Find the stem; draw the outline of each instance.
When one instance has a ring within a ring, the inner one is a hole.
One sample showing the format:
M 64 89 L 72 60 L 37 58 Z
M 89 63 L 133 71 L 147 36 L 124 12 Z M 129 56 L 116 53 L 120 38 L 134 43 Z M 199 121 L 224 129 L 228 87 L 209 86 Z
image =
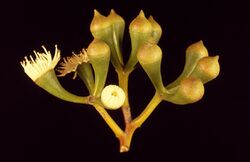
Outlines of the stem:
M 107 124 L 111 129 L 114 133 L 117 138 L 119 139 L 123 137 L 124 136 L 124 132 L 117 124 L 103 107 L 98 104 L 93 104 L 93 105 L 98 112 L 100 114 Z
M 129 101 L 128 94 L 128 83 L 129 75 L 130 73 L 122 71 L 117 71 L 118 74 L 119 86 L 124 90 L 126 97 L 124 105 L 122 106 L 122 110 L 123 114 L 126 127 L 130 123 L 132 119 L 131 114 Z
M 156 93 L 147 106 L 141 114 L 129 123 L 126 123 L 126 125 L 125 134 L 119 138 L 120 142 L 120 152 L 125 152 L 129 151 L 130 146 L 133 135 L 136 129 L 140 127 L 150 115 L 153 111 L 158 105 L 162 100 L 160 95 L 157 93 Z
M 138 128 L 139 127 L 141 126 L 153 111 L 159 104 L 162 100 L 161 96 L 156 92 L 154 96 L 151 100 L 147 106 L 139 116 L 135 118 L 132 122 L 133 125 Z

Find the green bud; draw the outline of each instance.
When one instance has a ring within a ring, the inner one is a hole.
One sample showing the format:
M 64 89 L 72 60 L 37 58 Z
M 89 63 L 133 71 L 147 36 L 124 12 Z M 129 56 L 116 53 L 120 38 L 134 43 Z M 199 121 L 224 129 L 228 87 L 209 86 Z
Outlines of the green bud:
M 141 10 L 138 16 L 130 23 L 129 28 L 129 34 L 130 32 L 132 50 L 127 64 L 126 67 L 126 69 L 133 69 L 133 68 L 136 64 L 138 61 L 136 55 L 137 52 L 140 46 L 151 36 L 152 32 L 152 26 L 150 22 L 146 19 L 144 14 L 142 10 Z
M 163 93 L 165 92 L 165 88 L 162 82 L 161 71 L 162 52 L 160 47 L 155 44 L 154 39 L 154 38 L 150 37 L 152 38 L 142 44 L 138 51 L 137 56 L 138 59 L 140 64 L 149 77 L 155 88 L 158 92 Z
M 90 30 L 94 38 L 101 39 L 102 39 L 106 37 L 110 34 L 111 30 L 111 24 L 108 20 L 107 22 L 107 17 L 106 17 L 102 15 L 96 10 L 94 10 L 94 16 L 91 22 L 90 26 Z
M 99 39 L 103 41 L 108 44 L 112 53 L 111 54 L 111 61 L 113 65 L 116 69 L 121 69 L 121 68 L 123 64 L 123 60 L 120 47 L 123 36 L 124 29 L 125 23 L 123 19 L 112 10 L 111 11 L 110 16 L 106 17 L 102 15 L 96 10 L 94 10 L 94 16 L 92 21 L 90 27 L 91 32 L 94 38 Z
M 119 15 L 112 9 L 110 12 L 110 13 L 107 18 L 108 20 L 112 25 L 117 37 L 117 39 L 119 42 L 120 44 L 123 38 L 125 26 L 125 22 L 123 18 Z
M 152 27 L 151 24 L 146 18 L 143 11 L 141 10 L 138 16 L 130 23 L 129 28 L 130 33 L 135 34 L 146 35 L 150 35 L 152 31 Z
M 189 77 L 182 80 L 181 80 L 180 84 L 177 88 L 175 92 L 170 94 L 164 94 L 164 97 L 163 95 L 164 100 L 171 102 L 175 104 L 181 105 L 188 104 L 196 102 L 202 98 L 204 94 L 204 87 L 202 82 L 200 79 L 193 77 Z
M 153 16 L 150 16 L 148 20 L 151 24 L 152 28 L 152 36 L 155 40 L 156 44 L 158 43 L 161 37 L 162 33 L 162 29 L 160 25 L 154 20 Z
M 200 59 L 204 57 L 208 56 L 208 52 L 202 41 L 197 42 L 189 46 L 186 50 L 186 57 L 184 69 L 180 76 L 172 83 L 167 86 L 168 89 L 172 88 L 178 85 L 182 79 L 186 78 L 186 77 L 190 76 L 197 64 Z
M 200 78 L 203 83 L 206 83 L 212 80 L 218 76 L 220 71 L 220 66 L 218 61 L 219 57 L 219 56 L 210 57 L 208 56 L 201 59 L 200 59 L 191 75 L 192 76 L 199 78 Z
M 123 65 L 123 59 L 121 49 L 124 33 L 125 26 L 125 22 L 123 18 L 119 15 L 112 9 L 110 13 L 107 18 L 108 20 L 112 25 L 112 44 L 109 44 L 110 47 L 114 47 L 114 51 L 111 53 L 115 53 L 111 55 L 117 55 L 119 62 L 119 63 Z M 116 56 L 112 56 L 114 57 Z
M 95 84 L 93 94 L 94 96 L 98 96 L 99 97 L 103 88 L 105 84 L 109 66 L 110 56 L 110 49 L 108 45 L 104 42 L 102 40 L 94 39 L 90 44 L 87 49 L 87 52 L 89 60 L 93 67 L 95 76 Z

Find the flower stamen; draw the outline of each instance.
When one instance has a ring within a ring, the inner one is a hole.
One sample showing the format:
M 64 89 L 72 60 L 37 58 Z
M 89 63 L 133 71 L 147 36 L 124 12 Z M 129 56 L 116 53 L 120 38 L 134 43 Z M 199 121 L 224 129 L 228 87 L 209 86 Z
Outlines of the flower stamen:
M 73 55 L 70 57 L 63 58 L 63 62 L 59 64 L 62 65 L 56 70 L 61 74 L 57 75 L 61 77 L 67 75 L 68 73 L 75 72 L 73 79 L 75 79 L 76 75 L 76 71 L 78 66 L 79 65 L 83 63 L 87 63 L 89 60 L 88 55 L 87 57 L 87 53 L 85 49 L 83 49 L 79 54 L 75 54 L 73 51 Z
M 49 50 L 48 52 L 44 46 L 42 46 L 42 47 L 45 53 L 41 53 L 34 51 L 33 51 L 35 55 L 35 60 L 30 54 L 29 58 L 29 60 L 27 56 L 25 56 L 23 61 L 20 62 L 26 74 L 34 81 L 36 81 L 36 80 L 47 72 L 55 68 L 60 59 L 60 49 L 59 51 L 56 44 L 55 47 L 55 52 L 54 57 L 53 59 Z

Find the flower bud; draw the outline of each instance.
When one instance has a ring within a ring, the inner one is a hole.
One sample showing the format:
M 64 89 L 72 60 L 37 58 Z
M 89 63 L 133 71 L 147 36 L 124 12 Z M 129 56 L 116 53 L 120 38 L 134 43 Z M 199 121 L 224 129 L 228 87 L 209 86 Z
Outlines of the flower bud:
M 107 22 L 107 17 L 106 17 L 102 15 L 96 10 L 94 10 L 94 16 L 91 22 L 90 26 L 90 30 L 94 38 L 101 39 L 102 39 L 108 35 L 111 31 L 111 24 L 108 20 Z
M 172 83 L 167 86 L 168 90 L 170 88 L 172 88 L 178 85 L 182 79 L 188 77 L 192 72 L 200 59 L 204 57 L 208 56 L 208 52 L 202 41 L 199 41 L 189 46 L 186 50 L 186 56 L 185 65 L 183 71 L 179 77 Z
M 96 39 L 94 39 L 90 44 L 87 49 L 87 54 L 91 64 L 92 64 L 94 70 L 95 78 L 95 84 L 93 94 L 94 96 L 98 96 L 99 97 L 103 88 L 105 84 L 109 66 L 110 56 L 110 49 L 108 45 L 104 42 L 100 40 Z
M 136 54 L 141 44 L 142 44 L 151 36 L 152 30 L 152 26 L 150 22 L 146 19 L 144 14 L 142 10 L 141 10 L 138 16 L 130 23 L 129 28 L 129 33 L 130 33 L 132 49 L 126 68 L 129 69 L 134 67 L 138 61 L 136 57 Z
M 199 41 L 195 43 L 190 45 L 186 50 L 186 59 L 190 59 L 199 58 L 198 61 L 201 57 L 202 58 L 206 56 L 208 56 L 208 52 L 205 46 L 204 45 L 202 40 Z
M 143 11 L 141 10 L 138 16 L 130 23 L 129 28 L 130 33 L 134 34 L 138 34 L 140 33 L 142 35 L 150 35 L 152 31 L 152 27 L 151 24 L 146 18 Z
M 110 23 L 111 23 L 112 27 L 112 32 L 111 36 L 112 40 L 109 44 L 110 48 L 111 46 L 112 55 L 112 59 L 114 60 L 118 58 L 119 64 L 123 65 L 123 59 L 121 51 L 122 44 L 124 33 L 125 26 L 125 22 L 123 18 L 119 15 L 112 9 L 110 12 L 110 13 L 107 18 Z M 114 63 L 113 63 L 114 65 L 116 64 Z M 116 66 L 117 68 L 117 65 Z
M 161 38 L 162 33 L 162 29 L 160 25 L 154 20 L 153 16 L 150 16 L 148 20 L 151 24 L 152 28 L 152 35 L 151 36 L 155 39 L 156 45 L 158 43 L 160 38 Z
M 220 66 L 218 61 L 219 57 L 219 56 L 210 57 L 208 56 L 201 59 L 200 59 L 191 75 L 192 76 L 199 78 L 200 78 L 203 83 L 206 83 L 212 80 L 218 76 L 220 71 Z
M 112 53 L 111 54 L 111 61 L 113 65 L 116 69 L 120 69 L 123 64 L 123 60 L 120 47 L 123 36 L 123 35 L 125 24 L 124 20 L 112 10 L 111 11 L 110 16 L 106 17 L 102 15 L 96 10 L 94 10 L 94 17 L 91 23 L 90 28 L 92 34 L 94 38 L 99 39 L 103 41 L 108 44 Z
M 145 72 L 146 72 L 154 86 L 156 90 L 160 92 L 164 92 L 165 90 L 165 89 L 162 82 L 161 72 L 161 68 L 162 52 L 159 46 L 156 45 L 154 41 L 154 38 L 150 37 L 152 38 L 142 44 L 138 51 L 137 56 L 138 59 Z
M 180 84 L 176 90 L 173 94 L 167 94 L 164 99 L 175 104 L 184 105 L 184 104 L 188 104 L 196 102 L 202 98 L 204 94 L 204 87 L 202 82 L 200 79 L 193 77 L 189 77 L 182 80 L 181 80 Z
M 125 27 L 125 22 L 123 18 L 119 15 L 112 9 L 110 12 L 110 13 L 107 18 L 109 22 L 113 25 L 116 35 L 118 40 L 121 41 L 122 41 Z

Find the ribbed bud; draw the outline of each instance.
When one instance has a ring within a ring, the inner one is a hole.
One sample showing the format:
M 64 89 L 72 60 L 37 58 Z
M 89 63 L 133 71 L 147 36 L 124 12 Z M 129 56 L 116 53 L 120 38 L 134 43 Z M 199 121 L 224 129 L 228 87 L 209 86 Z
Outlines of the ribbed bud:
M 148 20 L 151 24 L 152 28 L 152 35 L 151 35 L 155 40 L 156 43 L 158 43 L 161 37 L 162 33 L 162 29 L 160 25 L 154 20 L 153 16 L 150 16 L 148 19 Z
M 141 44 L 143 44 L 151 35 L 152 31 L 152 27 L 151 23 L 147 20 L 142 10 L 141 10 L 138 16 L 130 23 L 129 27 L 129 31 L 131 39 L 132 50 L 130 55 L 129 60 L 126 66 L 127 69 L 131 69 L 135 66 L 138 61 L 136 57 L 136 54 Z
M 158 92 L 164 92 L 165 90 L 165 89 L 162 82 L 161 72 L 161 68 L 162 52 L 159 46 L 156 45 L 153 38 L 143 44 L 142 45 L 139 49 L 137 55 L 139 62 L 149 77 L 155 88 Z
M 212 80 L 218 76 L 220 71 L 220 66 L 218 61 L 219 57 L 220 56 L 216 56 L 212 57 L 208 56 L 209 57 L 205 57 L 201 59 L 200 59 L 195 68 L 192 74 L 190 75 L 201 79 L 203 83 L 206 83 Z
M 93 93 L 94 96 L 98 96 L 99 97 L 103 88 L 105 84 L 109 66 L 110 56 L 110 49 L 108 45 L 104 42 L 100 40 L 96 39 L 94 39 L 88 47 L 87 52 L 89 60 L 93 67 L 95 76 L 95 85 Z
M 171 95 L 169 95 L 166 97 L 164 99 L 175 104 L 184 105 L 184 104 L 188 104 L 196 102 L 202 98 L 204 94 L 204 87 L 202 82 L 200 79 L 193 77 L 189 77 L 184 79 L 180 82 L 180 84 L 177 90 Z

